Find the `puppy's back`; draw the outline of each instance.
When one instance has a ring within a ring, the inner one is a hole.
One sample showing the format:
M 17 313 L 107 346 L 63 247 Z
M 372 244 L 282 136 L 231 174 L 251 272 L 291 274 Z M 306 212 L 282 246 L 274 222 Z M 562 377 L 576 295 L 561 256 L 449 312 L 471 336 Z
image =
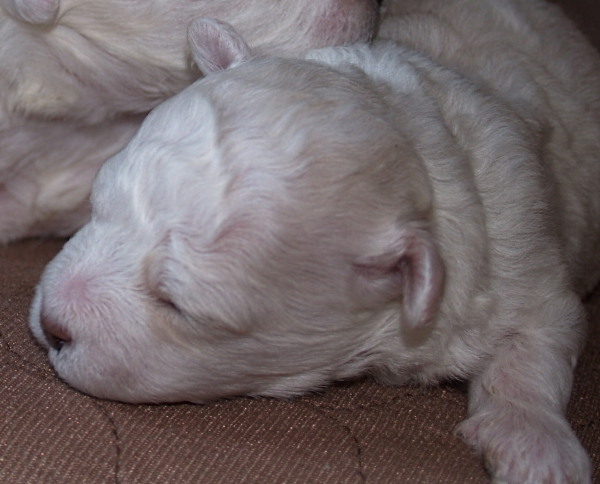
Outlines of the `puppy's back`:
M 503 98 L 542 138 L 541 155 L 544 162 L 539 168 L 552 170 L 548 180 L 556 180 L 553 209 L 558 213 L 557 227 L 563 234 L 575 287 L 582 293 L 589 291 L 600 276 L 600 253 L 597 249 L 597 242 L 600 238 L 600 195 L 597 187 L 600 180 L 600 161 L 596 158 L 600 150 L 600 58 L 597 52 L 557 7 L 541 0 L 458 0 L 450 2 L 399 0 L 389 0 L 385 5 L 379 37 L 391 39 L 428 55 L 435 61 L 470 79 L 491 95 Z

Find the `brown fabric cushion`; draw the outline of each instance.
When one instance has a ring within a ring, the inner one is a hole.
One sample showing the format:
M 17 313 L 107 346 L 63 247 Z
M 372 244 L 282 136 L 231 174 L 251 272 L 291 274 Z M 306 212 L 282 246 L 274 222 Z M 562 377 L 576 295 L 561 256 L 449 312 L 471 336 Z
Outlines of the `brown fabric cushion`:
M 463 443 L 451 435 L 453 427 L 466 416 L 466 395 L 460 386 L 447 385 L 425 390 L 410 387 L 386 388 L 367 379 L 334 386 L 324 393 L 289 401 L 238 399 L 201 406 L 186 404 L 173 405 L 137 406 L 102 401 L 82 395 L 59 381 L 49 367 L 44 351 L 35 344 L 27 328 L 27 315 L 34 287 L 45 264 L 61 249 L 62 241 L 31 241 L 0 249 L 0 483 L 15 484 L 44 483 L 132 483 L 370 483 L 488 483 L 481 461 Z M 595 482 L 600 483 L 600 289 L 588 300 L 592 331 L 576 372 L 576 382 L 568 414 L 574 429 L 591 456 L 595 466 Z M 597 0 L 565 2 L 569 11 L 600 46 L 600 35 L 596 26 L 600 16 Z

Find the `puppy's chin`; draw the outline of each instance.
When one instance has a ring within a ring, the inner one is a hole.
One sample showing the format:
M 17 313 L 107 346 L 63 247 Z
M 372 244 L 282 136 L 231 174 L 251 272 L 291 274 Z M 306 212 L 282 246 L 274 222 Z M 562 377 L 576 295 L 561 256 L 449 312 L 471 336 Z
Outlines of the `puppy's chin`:
M 147 365 L 135 367 L 121 365 L 106 365 L 106 356 L 101 357 L 102 363 L 98 364 L 90 354 L 64 356 L 51 349 L 49 353 L 50 360 L 59 378 L 75 389 L 96 398 L 134 404 L 149 404 L 185 402 L 204 404 L 217 400 L 245 396 L 270 396 L 280 398 L 285 398 L 303 393 L 299 390 L 289 389 L 287 385 L 273 385 L 278 389 L 270 391 L 266 381 L 254 382 L 242 377 L 216 381 L 211 378 L 201 378 L 202 373 L 207 374 L 208 370 L 189 371 L 182 365 L 174 366 L 169 372 L 163 368 L 157 369 Z
M 147 403 L 164 403 L 184 401 L 200 401 L 197 395 L 187 390 L 183 384 L 183 379 L 177 380 L 158 373 L 155 368 L 138 361 L 134 365 L 121 362 L 113 355 L 96 351 L 79 348 L 70 350 L 66 347 L 59 351 L 49 349 L 49 359 L 59 378 L 75 389 L 84 393 L 98 398 L 136 404 Z

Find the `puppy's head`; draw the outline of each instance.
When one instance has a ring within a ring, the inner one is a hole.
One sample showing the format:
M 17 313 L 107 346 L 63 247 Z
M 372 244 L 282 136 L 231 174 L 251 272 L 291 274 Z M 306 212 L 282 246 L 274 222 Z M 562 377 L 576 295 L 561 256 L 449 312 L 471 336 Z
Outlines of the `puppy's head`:
M 199 401 L 242 394 L 290 396 L 379 366 L 380 345 L 389 343 L 400 331 L 432 323 L 443 289 L 443 267 L 427 225 L 431 202 L 428 180 L 418 157 L 392 123 L 385 100 L 361 72 L 342 73 L 316 63 L 267 58 L 250 60 L 249 48 L 228 26 L 208 20 L 191 34 L 207 36 L 204 49 L 194 49 L 199 65 L 215 72 L 154 110 L 126 149 L 105 164 L 93 184 L 91 220 L 68 243 L 44 273 L 33 304 L 30 325 L 38 340 L 49 349 L 49 357 L 59 376 L 77 388 L 96 396 L 132 402 Z

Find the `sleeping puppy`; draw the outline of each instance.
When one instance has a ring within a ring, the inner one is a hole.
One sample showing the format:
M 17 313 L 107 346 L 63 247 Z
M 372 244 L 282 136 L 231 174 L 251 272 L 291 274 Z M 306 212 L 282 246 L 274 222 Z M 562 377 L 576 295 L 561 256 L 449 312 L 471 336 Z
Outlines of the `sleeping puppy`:
M 198 19 L 188 31 L 195 60 L 207 76 L 154 110 L 127 147 L 102 167 L 92 186 L 92 218 L 65 246 L 44 273 L 32 306 L 30 326 L 60 377 L 74 387 L 95 396 L 129 402 L 200 402 L 239 395 L 289 397 L 322 387 L 333 381 L 370 373 L 384 383 L 401 384 L 410 380 L 430 384 L 445 379 L 469 379 L 469 417 L 456 432 L 482 454 L 498 483 L 589 483 L 590 461 L 564 417 L 586 317 L 580 299 L 600 276 L 600 193 L 600 59 L 558 11 L 539 1 L 468 0 L 442 3 L 421 0 L 388 17 L 381 33 L 394 40 L 312 51 L 302 60 L 252 56 L 241 35 L 223 22 Z
M 187 27 L 193 18 L 204 16 L 218 17 L 236 26 L 256 51 L 286 56 L 301 55 L 309 49 L 369 39 L 373 34 L 378 13 L 377 0 L 249 0 L 178 1 L 136 0 L 0 0 L 0 243 L 35 235 L 69 235 L 89 219 L 88 199 L 92 180 L 102 162 L 123 148 L 138 128 L 145 113 L 198 78 L 201 74 L 192 64 L 186 40 Z

